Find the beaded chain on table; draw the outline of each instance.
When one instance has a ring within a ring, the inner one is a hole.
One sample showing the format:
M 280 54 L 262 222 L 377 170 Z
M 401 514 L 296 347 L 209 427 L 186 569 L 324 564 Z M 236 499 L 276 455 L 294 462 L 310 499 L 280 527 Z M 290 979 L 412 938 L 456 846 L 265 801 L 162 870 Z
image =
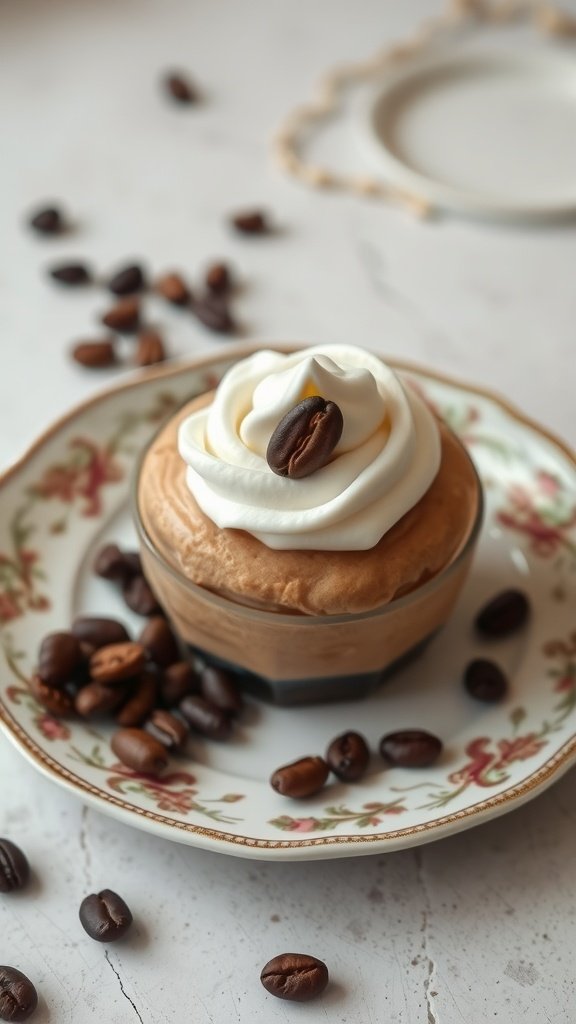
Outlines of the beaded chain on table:
M 549 36 L 576 39 L 576 18 L 554 6 L 540 0 L 450 0 L 446 9 L 436 17 L 420 25 L 412 38 L 379 51 L 367 60 L 334 68 L 320 80 L 315 99 L 310 104 L 296 108 L 286 117 L 273 141 L 273 150 L 276 161 L 284 171 L 307 185 L 346 191 L 403 205 L 416 216 L 425 217 L 434 212 L 430 200 L 372 177 L 341 174 L 320 165 L 308 163 L 303 154 L 303 134 L 313 125 L 334 114 L 338 109 L 343 91 L 351 85 L 375 80 L 382 74 L 423 53 L 433 45 L 446 39 L 450 33 L 468 31 L 479 25 L 497 25 L 524 20 L 531 21 L 537 30 Z

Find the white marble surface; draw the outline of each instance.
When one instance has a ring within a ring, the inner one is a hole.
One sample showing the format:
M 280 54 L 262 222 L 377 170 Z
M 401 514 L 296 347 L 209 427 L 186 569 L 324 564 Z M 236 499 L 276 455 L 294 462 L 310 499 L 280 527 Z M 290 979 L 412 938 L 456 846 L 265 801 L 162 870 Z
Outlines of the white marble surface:
M 65 359 L 66 345 L 93 330 L 93 313 L 107 302 L 98 290 L 63 295 L 43 279 L 42 268 L 53 259 L 85 254 L 102 272 L 127 257 L 142 256 L 156 271 L 172 264 L 197 275 L 211 256 L 231 259 L 246 285 L 236 304 L 247 338 L 359 342 L 399 357 L 419 361 L 498 389 L 569 442 L 574 442 L 575 356 L 574 226 L 505 229 L 453 219 L 421 224 L 375 203 L 303 190 L 270 166 L 268 140 L 281 115 L 308 93 L 320 70 L 341 59 L 360 58 L 437 9 L 430 0 L 405 0 L 404 4 L 335 0 L 195 0 L 11 0 L 0 7 L 0 88 L 3 134 L 0 201 L 0 466 L 14 459 L 58 414 L 119 374 L 90 375 Z M 310 864 L 257 864 L 168 844 L 102 817 L 41 779 L 2 738 L 0 745 L 0 832 L 22 843 L 35 867 L 35 883 L 29 891 L 0 901 L 0 962 L 17 965 L 35 979 L 43 996 L 37 1024 L 209 1022 L 330 1020 L 339 1023 L 457 1024 L 573 1021 L 576 900 L 573 882 L 576 812 L 573 772 L 532 804 L 489 824 L 427 847 L 383 857 Z M 262 990 L 257 975 L 268 957 L 287 948 L 309 950 L 327 961 L 334 981 L 320 1002 L 305 1007 L 277 1002 Z M 75 911 L 85 892 L 107 886 L 122 891 L 138 918 L 132 940 L 108 951 L 84 938 Z M 28 208 L 50 197 L 61 198 L 79 221 L 75 235 L 53 241 L 33 238 L 21 225 Z M 252 204 L 268 206 L 281 229 L 273 239 L 248 241 L 231 237 L 224 221 L 226 212 Z M 158 92 L 158 74 L 171 65 L 189 69 L 206 93 L 198 110 L 173 109 Z M 157 310 L 175 355 L 192 356 L 221 344 L 188 319 Z

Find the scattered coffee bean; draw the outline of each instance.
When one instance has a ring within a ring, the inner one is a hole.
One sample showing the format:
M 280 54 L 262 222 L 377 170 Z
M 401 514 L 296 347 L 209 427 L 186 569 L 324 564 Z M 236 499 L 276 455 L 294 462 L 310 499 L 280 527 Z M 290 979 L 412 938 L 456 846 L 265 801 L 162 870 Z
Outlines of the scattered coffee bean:
M 125 693 L 121 687 L 109 687 L 97 682 L 90 682 L 77 693 L 74 699 L 74 708 L 81 717 L 89 719 L 110 713 L 125 699 Z
M 232 279 L 230 271 L 228 267 L 225 263 L 213 263 L 207 270 L 205 276 L 205 282 L 207 289 L 211 292 L 219 295 L 226 294 L 230 291 L 232 284 Z
M 270 225 L 266 213 L 260 210 L 252 210 L 238 213 L 231 217 L 231 222 L 234 228 L 239 232 L 243 234 L 258 235 L 263 235 L 270 232 Z
M 90 282 L 92 278 L 91 273 L 86 264 L 80 262 L 59 264 L 49 269 L 49 273 L 53 280 L 64 285 L 73 287 L 84 285 Z
M 116 723 L 122 727 L 133 727 L 141 725 L 149 716 L 155 707 L 158 688 L 157 678 L 151 671 L 143 671 L 133 685 L 133 691 L 124 705 L 116 716 Z
M 96 651 L 90 661 L 90 673 L 93 681 L 109 685 L 114 685 L 137 675 L 143 670 L 145 663 L 145 651 L 141 644 L 133 642 L 124 642 L 104 646 Z
M 123 584 L 132 579 L 138 570 L 134 569 L 130 555 L 119 548 L 117 544 L 111 543 L 103 546 L 99 551 L 96 557 L 93 568 L 96 575 L 116 583 Z
M 204 326 L 217 333 L 230 334 L 236 330 L 236 324 L 222 296 L 210 295 L 206 295 L 197 299 L 194 304 L 193 309 L 194 313 Z
M 28 881 L 30 872 L 28 861 L 21 849 L 8 839 L 0 838 L 0 893 L 8 893 L 24 888 Z
M 342 414 L 337 404 L 315 395 L 302 400 L 280 420 L 270 439 L 266 454 L 267 463 L 276 474 L 294 479 L 300 479 L 309 475 L 326 465 L 341 436 L 343 425 Z
M 158 294 L 173 305 L 183 306 L 188 304 L 191 299 L 191 293 L 186 283 L 181 275 L 175 272 L 165 274 L 158 278 L 155 284 L 155 289 Z
M 507 636 L 524 626 L 530 614 L 530 606 L 527 596 L 521 591 L 514 589 L 508 589 L 498 594 L 487 603 L 478 614 L 475 621 L 475 626 L 479 633 L 488 638 L 499 638 Z
M 385 760 L 395 766 L 420 768 L 429 766 L 435 762 L 440 755 L 443 746 L 440 739 L 424 730 L 412 729 L 406 729 L 385 735 L 380 742 L 380 753 Z
M 66 691 L 48 685 L 37 675 L 32 675 L 30 679 L 30 689 L 34 698 L 55 717 L 66 717 L 72 714 L 73 708 L 72 699 Z
M 85 367 L 97 369 L 110 367 L 116 363 L 116 352 L 113 339 L 101 339 L 99 340 L 89 340 L 77 342 L 71 349 L 71 353 L 73 360 Z
M 355 731 L 348 731 L 337 737 L 330 743 L 326 755 L 326 760 L 333 773 L 343 781 L 351 782 L 356 781 L 363 776 L 368 766 L 370 755 L 369 749 L 363 736 Z
M 163 341 L 159 333 L 154 330 L 147 330 L 139 333 L 135 358 L 136 366 L 143 367 L 151 366 L 163 362 L 166 358 L 166 354 Z
M 232 732 L 232 725 L 230 717 L 220 709 L 211 704 L 201 696 L 188 695 L 180 702 L 179 709 L 188 723 L 199 733 L 216 740 L 226 740 Z
M 278 768 L 272 775 L 270 779 L 271 786 L 281 795 L 296 798 L 302 798 L 316 794 L 324 785 L 329 775 L 329 768 L 326 762 L 320 756 L 307 756 Z
M 135 264 L 124 267 L 117 271 L 108 281 L 108 289 L 113 293 L 117 295 L 128 295 L 140 291 L 146 287 L 146 282 L 144 273 L 140 265 Z
M 188 105 L 195 103 L 198 99 L 198 95 L 197 91 L 190 81 L 187 76 L 180 72 L 170 72 L 164 76 L 164 86 L 169 96 L 179 104 Z
M 260 976 L 262 984 L 269 993 L 279 998 L 299 1002 L 304 1002 L 315 998 L 323 992 L 328 984 L 329 974 L 325 963 L 311 955 L 294 953 L 285 953 L 275 957 L 264 966 Z
M 126 629 L 122 623 L 114 619 L 102 617 L 80 616 L 73 621 L 71 630 L 73 634 L 80 642 L 89 644 L 96 649 L 112 644 L 127 642 L 130 638 Z
M 154 775 L 160 774 L 166 767 L 168 763 L 168 756 L 163 745 L 151 735 L 138 728 L 122 728 L 113 735 L 111 742 L 112 750 L 123 764 L 139 772 Z
M 142 616 L 149 616 L 156 615 L 162 612 L 161 608 L 147 581 L 143 575 L 137 575 L 127 582 L 123 588 L 123 593 L 124 601 L 131 610 Z
M 232 673 L 220 668 L 208 666 L 202 670 L 200 681 L 202 696 L 213 705 L 228 715 L 235 716 L 241 712 L 243 705 L 243 699 L 237 683 Z
M 161 743 L 166 749 L 177 752 L 185 745 L 189 730 L 182 720 L 162 709 L 154 709 L 146 725 L 146 731 Z
M 464 675 L 464 685 L 469 695 L 478 700 L 486 702 L 497 702 L 505 696 L 508 685 L 506 676 L 498 664 L 490 660 L 478 658 L 472 661 L 467 665 Z
M 59 687 L 69 682 L 82 660 L 82 652 L 77 638 L 70 632 L 54 632 L 44 637 L 39 648 L 38 663 L 38 674 L 44 683 L 53 687 Z
M 145 649 L 150 658 L 160 667 L 167 667 L 178 661 L 179 655 L 178 645 L 174 634 L 166 619 L 161 616 L 154 616 L 149 619 L 139 638 L 139 642 Z
M 116 893 L 108 889 L 86 896 L 80 906 L 79 915 L 82 926 L 89 936 L 96 941 L 109 943 L 118 940 L 124 936 L 132 923 L 133 919 L 131 912 L 124 900 Z
M 62 233 L 65 229 L 65 220 L 59 208 L 51 206 L 37 210 L 29 219 L 29 224 L 34 230 L 40 234 L 49 235 L 56 235 Z
M 128 573 L 130 576 L 142 575 L 142 565 L 140 555 L 138 551 L 128 550 L 124 550 L 123 554 Z
M 133 333 L 138 329 L 140 321 L 140 303 L 138 299 L 132 296 L 121 299 L 101 317 L 101 322 L 106 326 L 113 330 L 123 333 Z
M 21 972 L 14 968 L 7 966 L 0 966 L 0 1021 L 19 1022 L 27 1020 L 34 1012 L 38 1003 L 37 991 L 31 981 Z
M 176 707 L 184 697 L 199 690 L 199 680 L 191 665 L 187 662 L 181 661 L 169 666 L 164 672 L 160 682 L 160 693 L 163 704 L 169 707 Z

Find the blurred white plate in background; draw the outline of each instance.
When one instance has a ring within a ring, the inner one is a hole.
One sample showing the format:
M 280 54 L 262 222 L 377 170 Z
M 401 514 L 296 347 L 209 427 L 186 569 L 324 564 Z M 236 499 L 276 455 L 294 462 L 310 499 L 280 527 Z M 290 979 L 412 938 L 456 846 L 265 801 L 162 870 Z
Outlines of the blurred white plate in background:
M 443 56 L 413 61 L 386 78 L 370 101 L 368 112 L 369 142 L 388 182 L 416 193 L 441 207 L 468 213 L 510 219 L 538 219 L 576 212 L 576 62 L 559 53 L 513 55 L 500 53 Z

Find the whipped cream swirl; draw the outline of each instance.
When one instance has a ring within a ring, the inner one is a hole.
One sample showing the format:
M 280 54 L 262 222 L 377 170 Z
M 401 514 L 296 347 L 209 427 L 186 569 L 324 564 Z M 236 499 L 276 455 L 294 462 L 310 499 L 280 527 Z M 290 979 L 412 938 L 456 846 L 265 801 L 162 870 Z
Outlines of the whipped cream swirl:
M 437 423 L 422 399 L 408 387 L 375 355 L 354 346 L 330 345 L 306 348 L 287 355 L 274 351 L 263 350 L 235 364 L 224 376 L 209 407 L 192 414 L 180 425 L 178 448 L 187 466 L 187 485 L 203 512 L 219 527 L 246 530 L 269 547 L 279 549 L 360 550 L 371 548 L 426 493 L 438 470 L 442 451 Z M 344 423 L 342 435 L 329 463 L 307 478 L 296 480 L 274 474 L 266 462 L 266 447 L 276 426 L 286 413 L 308 395 L 317 395 L 340 406 Z

